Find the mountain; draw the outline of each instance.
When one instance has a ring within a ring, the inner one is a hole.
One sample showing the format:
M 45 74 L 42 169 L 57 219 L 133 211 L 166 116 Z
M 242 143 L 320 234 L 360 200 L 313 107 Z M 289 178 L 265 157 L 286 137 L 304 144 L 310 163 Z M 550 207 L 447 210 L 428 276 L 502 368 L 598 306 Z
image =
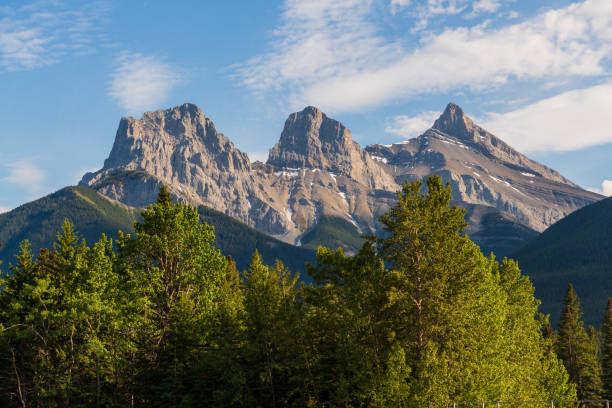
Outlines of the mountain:
M 111 237 L 116 238 L 118 230 L 132 231 L 134 221 L 140 216 L 138 211 L 123 204 L 112 201 L 91 189 L 82 187 L 66 187 L 54 193 L 23 205 L 9 212 L 0 214 L 0 258 L 3 270 L 7 271 L 10 263 L 15 263 L 14 255 L 18 253 L 20 244 L 24 239 L 30 240 L 32 252 L 36 255 L 42 247 L 51 247 L 65 219 L 71 220 L 74 224 L 76 229 L 89 245 L 96 242 L 103 232 Z
M 553 170 L 529 159 L 474 123 L 457 105 L 450 103 L 432 128 L 419 137 L 391 145 L 374 145 L 363 148 L 353 140 L 349 129 L 312 106 L 288 116 L 278 142 L 271 149 L 266 163 L 251 163 L 247 155 L 236 148 L 194 104 L 186 104 L 169 109 L 145 113 L 141 119 L 121 118 L 112 150 L 102 169 L 84 176 L 80 184 L 127 205 L 141 207 L 154 200 L 162 182 L 183 201 L 212 208 L 237 219 L 260 231 L 292 244 L 303 245 L 327 242 L 337 242 L 352 250 L 361 242 L 358 235 L 380 232 L 379 217 L 395 203 L 396 193 L 404 180 L 422 180 L 435 172 L 451 183 L 456 203 L 467 208 L 471 224 L 467 233 L 486 250 L 492 250 L 499 255 L 509 255 L 546 227 L 577 209 L 600 199 L 599 195 L 583 190 Z M 341 231 L 342 239 L 328 235 Z
M 569 283 L 573 285 L 581 300 L 585 323 L 598 325 L 602 322 L 607 300 L 612 294 L 612 197 L 581 208 L 554 224 L 513 255 L 519 262 L 521 269 L 531 277 L 536 289 L 536 297 L 542 300 L 542 312 L 551 314 L 551 322 L 559 322 L 563 299 Z
M 352 138 L 348 129 L 311 107 L 293 115 L 287 120 L 280 143 L 273 148 L 269 164 L 253 163 L 224 136 L 217 132 L 213 124 L 196 105 L 185 104 L 168 110 L 145 113 L 141 119 L 123 118 L 120 123 L 112 150 L 102 169 L 84 176 L 79 185 L 91 187 L 108 197 L 132 206 L 142 206 L 153 201 L 161 183 L 167 185 L 170 191 L 184 201 L 213 208 L 244 222 L 263 232 L 293 244 L 298 243 L 303 235 L 317 225 L 321 218 L 342 218 L 354 225 L 360 233 L 373 231 L 378 218 L 395 198 L 394 192 L 399 187 Z M 301 149 L 300 140 L 310 142 L 315 148 Z
M 366 149 L 398 181 L 405 179 L 421 179 L 432 173 L 437 173 L 451 183 L 454 201 L 465 203 L 490 206 L 514 218 L 521 224 L 539 232 L 575 210 L 602 198 L 602 196 L 585 190 L 566 179 L 557 172 L 530 159 L 513 149 L 501 140 L 475 124 L 457 105 L 450 103 L 431 128 L 417 138 L 391 145 L 370 145 Z
M 8 271 L 9 265 L 15 263 L 14 255 L 18 252 L 20 242 L 25 239 L 29 239 L 34 255 L 43 247 L 49 248 L 53 243 L 62 224 L 66 218 L 72 221 L 76 229 L 89 245 L 97 241 L 102 233 L 115 239 L 119 230 L 132 233 L 134 221 L 138 219 L 141 210 L 110 200 L 94 190 L 84 187 L 67 187 L 45 197 L 23 205 L 7 213 L 0 214 L 0 241 L 3 245 L 0 249 L 0 258 L 3 270 Z M 260 232 L 224 214 L 201 205 L 198 209 L 201 220 L 215 227 L 215 245 L 223 254 L 232 256 L 239 269 L 245 269 L 250 262 L 252 253 L 257 249 L 265 262 L 271 265 L 277 258 L 282 260 L 292 271 L 303 272 L 305 262 L 314 262 L 315 253 L 312 249 L 295 247 Z

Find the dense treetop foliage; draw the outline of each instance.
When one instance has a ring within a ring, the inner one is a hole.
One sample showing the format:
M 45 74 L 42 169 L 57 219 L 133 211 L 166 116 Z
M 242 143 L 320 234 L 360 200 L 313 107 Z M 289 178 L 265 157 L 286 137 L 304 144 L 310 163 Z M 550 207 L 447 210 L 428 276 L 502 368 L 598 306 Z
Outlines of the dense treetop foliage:
M 258 252 L 253 253 L 249 267 L 242 272 L 213 245 L 214 229 L 200 221 L 197 209 L 174 201 L 163 188 L 156 203 L 145 209 L 132 234 L 119 233 L 115 243 L 103 235 L 91 248 L 86 245 L 66 221 L 53 246 L 34 257 L 26 240 L 22 243 L 15 266 L 3 278 L 0 294 L 0 406 L 13 407 L 145 406 L 150 407 L 245 406 L 319 406 L 440 407 L 452 401 L 513 400 L 570 400 L 577 396 L 562 360 L 557 358 L 555 336 L 538 310 L 533 287 L 514 262 L 486 257 L 464 233 L 464 211 L 450 205 L 450 188 L 437 177 L 429 178 L 427 194 L 422 194 L 420 182 L 405 183 L 395 206 L 381 219 L 388 233 L 386 238 L 370 237 L 355 256 L 320 247 L 316 264 L 306 266 L 313 283 L 306 285 L 280 262 L 266 266 Z

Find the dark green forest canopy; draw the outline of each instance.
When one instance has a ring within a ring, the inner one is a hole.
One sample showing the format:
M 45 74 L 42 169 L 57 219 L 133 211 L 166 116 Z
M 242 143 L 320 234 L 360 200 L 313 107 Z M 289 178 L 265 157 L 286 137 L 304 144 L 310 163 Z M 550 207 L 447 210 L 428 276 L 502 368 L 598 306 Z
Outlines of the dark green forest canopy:
M 554 224 L 513 255 L 523 270 L 532 280 L 536 288 L 536 296 L 542 300 L 543 312 L 550 314 L 555 325 L 558 321 L 565 291 L 570 282 L 581 297 L 585 323 L 595 325 L 601 325 L 607 299 L 612 295 L 612 224 L 612 197 L 581 208 Z
M 437 177 L 430 177 L 424 194 L 419 182 L 404 184 L 395 206 L 381 220 L 388 234 L 385 238 L 370 237 L 353 257 L 342 251 L 319 248 L 315 264 L 306 266 L 313 283 L 306 285 L 280 261 L 270 265 L 256 251 L 243 272 L 214 246 L 215 234 L 194 207 L 176 202 L 162 191 L 157 202 L 143 211 L 131 234 L 118 233 L 115 243 L 103 235 L 92 247 L 84 244 L 70 223 L 65 223 L 53 247 L 34 258 L 27 242 L 21 245 L 15 266 L 5 275 L 0 300 L 0 405 L 60 407 L 99 406 L 191 407 L 204 406 L 381 406 L 429 407 L 446 406 L 450 401 L 515 400 L 566 400 L 576 398 L 575 386 L 568 382 L 568 373 L 555 353 L 554 335 L 542 335 L 547 320 L 539 315 L 533 287 L 514 261 L 496 262 L 465 236 L 464 210 L 450 206 L 452 190 Z

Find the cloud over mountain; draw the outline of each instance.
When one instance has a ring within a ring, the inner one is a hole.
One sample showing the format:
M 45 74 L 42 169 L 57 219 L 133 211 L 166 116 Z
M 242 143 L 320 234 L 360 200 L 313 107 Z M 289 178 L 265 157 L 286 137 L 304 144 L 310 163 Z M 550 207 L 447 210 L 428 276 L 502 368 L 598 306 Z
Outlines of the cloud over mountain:
M 606 73 L 605 63 L 612 49 L 612 3 L 606 0 L 591 0 L 544 12 L 518 23 L 489 25 L 485 22 L 473 26 L 448 28 L 441 31 L 424 33 L 415 45 L 406 47 L 401 38 L 385 31 L 385 19 L 373 2 L 356 0 L 320 1 L 306 5 L 302 2 L 287 0 L 282 24 L 275 32 L 276 38 L 268 52 L 251 59 L 237 69 L 243 85 L 258 90 L 286 90 L 291 105 L 315 104 L 331 111 L 353 111 L 381 105 L 397 100 L 407 100 L 423 93 L 437 93 L 464 88 L 481 89 L 502 85 L 510 81 L 545 78 L 594 77 Z M 495 2 L 484 2 L 481 7 L 492 10 Z
M 112 80 L 110 84 L 109 95 L 124 109 L 131 114 L 137 114 L 162 104 L 174 87 L 183 80 L 179 70 L 159 58 L 138 53 L 123 52 L 117 59 L 118 66 L 112 76 Z

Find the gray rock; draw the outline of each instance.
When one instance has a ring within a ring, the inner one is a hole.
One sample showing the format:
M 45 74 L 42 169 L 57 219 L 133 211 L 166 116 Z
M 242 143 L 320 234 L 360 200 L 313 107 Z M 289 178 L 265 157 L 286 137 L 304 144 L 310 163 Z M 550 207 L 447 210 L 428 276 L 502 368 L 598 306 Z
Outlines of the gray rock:
M 536 231 L 542 231 L 552 224 L 575 210 L 602 198 L 600 195 L 584 190 L 553 170 L 524 156 L 493 135 L 475 124 L 457 105 L 450 103 L 433 127 L 417 138 L 391 145 L 375 145 L 365 148 L 372 156 L 382 158 L 380 164 L 390 174 L 395 176 L 396 181 L 422 179 L 433 173 L 440 174 L 444 180 L 451 183 L 454 199 L 461 202 L 494 207 Z
M 473 206 L 485 206 L 499 212 L 501 217 L 539 231 L 578 208 L 602 198 L 575 185 L 556 172 L 518 153 L 499 139 L 473 123 L 458 106 L 450 103 L 432 128 L 417 138 L 394 145 L 372 145 L 364 149 L 352 139 L 350 130 L 313 107 L 291 114 L 287 120 L 279 141 L 271 150 L 266 164 L 250 161 L 246 154 L 238 150 L 195 105 L 186 104 L 174 108 L 145 113 L 141 119 L 129 118 L 121 119 L 112 150 L 102 169 L 84 176 L 79 184 L 94 188 L 108 197 L 129 205 L 142 207 L 154 201 L 160 185 L 164 184 L 182 201 L 196 205 L 206 205 L 240 220 L 262 231 L 294 244 L 324 216 L 344 218 L 365 233 L 379 229 L 378 219 L 396 200 L 396 192 L 404 180 L 418 180 L 436 172 L 451 183 L 455 200 Z M 478 214 L 492 214 L 492 211 L 470 211 L 473 225 L 479 225 Z

